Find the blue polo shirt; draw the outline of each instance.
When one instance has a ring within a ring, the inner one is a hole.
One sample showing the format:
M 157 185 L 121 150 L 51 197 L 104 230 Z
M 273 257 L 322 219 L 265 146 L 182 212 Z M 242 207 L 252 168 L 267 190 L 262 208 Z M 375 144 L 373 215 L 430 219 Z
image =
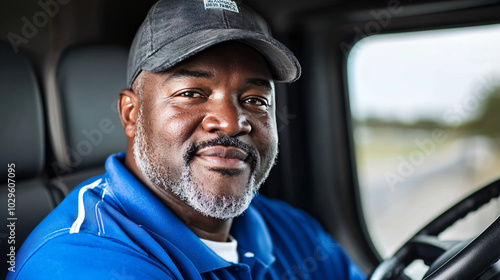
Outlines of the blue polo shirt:
M 308 215 L 282 202 L 271 200 L 262 196 L 256 196 L 244 214 L 234 219 L 231 234 L 238 242 L 239 263 L 227 262 L 212 251 L 182 222 L 122 165 L 125 153 L 109 156 L 106 162 L 106 174 L 85 181 L 66 198 L 31 234 L 17 254 L 15 273 L 9 272 L 6 279 L 126 279 L 291 279 L 366 279 L 334 240 Z

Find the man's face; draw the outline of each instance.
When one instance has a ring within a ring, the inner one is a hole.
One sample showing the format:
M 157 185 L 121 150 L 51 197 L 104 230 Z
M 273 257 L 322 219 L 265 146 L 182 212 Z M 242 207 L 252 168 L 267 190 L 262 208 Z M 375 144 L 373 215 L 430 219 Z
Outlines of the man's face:
M 175 195 L 187 204 L 204 215 L 221 219 L 232 218 L 242 213 L 247 207 L 258 188 L 268 175 L 277 155 L 277 133 L 275 115 L 274 87 L 270 70 L 263 56 L 253 49 L 240 43 L 225 43 L 211 48 L 181 63 L 165 72 L 155 74 L 143 72 L 136 82 L 143 83 L 141 103 L 134 140 L 134 153 L 137 166 L 155 186 Z

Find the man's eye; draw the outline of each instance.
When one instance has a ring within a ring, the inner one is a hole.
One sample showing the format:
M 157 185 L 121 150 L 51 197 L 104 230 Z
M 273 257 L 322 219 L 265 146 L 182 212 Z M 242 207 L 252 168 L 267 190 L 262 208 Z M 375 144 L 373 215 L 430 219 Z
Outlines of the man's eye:
M 258 106 L 263 106 L 267 107 L 269 106 L 267 101 L 263 99 L 257 98 L 249 98 L 244 100 L 244 103 L 253 105 Z
M 197 92 L 189 91 L 185 91 L 187 92 L 183 92 L 177 95 L 178 96 L 182 97 L 195 98 L 203 97 L 203 95 Z

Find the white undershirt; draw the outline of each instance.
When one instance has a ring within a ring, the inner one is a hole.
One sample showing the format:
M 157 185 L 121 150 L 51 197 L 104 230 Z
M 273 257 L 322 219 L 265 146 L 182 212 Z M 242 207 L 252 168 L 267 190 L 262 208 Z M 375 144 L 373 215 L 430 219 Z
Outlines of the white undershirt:
M 231 236 L 230 237 L 229 236 L 230 240 L 229 242 L 218 242 L 204 239 L 200 238 L 200 240 L 218 255 L 225 260 L 229 262 L 235 263 L 239 263 L 239 259 L 237 251 L 237 246 L 238 244 L 236 240 Z

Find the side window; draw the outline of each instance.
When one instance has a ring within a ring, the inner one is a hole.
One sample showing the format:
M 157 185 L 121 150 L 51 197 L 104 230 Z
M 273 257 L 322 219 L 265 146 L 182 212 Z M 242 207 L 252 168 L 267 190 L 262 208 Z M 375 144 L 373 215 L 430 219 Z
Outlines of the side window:
M 500 25 L 483 26 L 370 36 L 360 41 L 353 48 L 348 58 L 348 85 L 354 137 L 355 152 L 362 207 L 370 236 L 380 254 L 384 257 L 390 256 L 409 238 L 439 214 L 475 190 L 500 176 Z M 496 200 L 476 214 L 446 231 L 443 237 L 453 239 L 462 239 L 479 233 L 500 214 L 500 204 Z

